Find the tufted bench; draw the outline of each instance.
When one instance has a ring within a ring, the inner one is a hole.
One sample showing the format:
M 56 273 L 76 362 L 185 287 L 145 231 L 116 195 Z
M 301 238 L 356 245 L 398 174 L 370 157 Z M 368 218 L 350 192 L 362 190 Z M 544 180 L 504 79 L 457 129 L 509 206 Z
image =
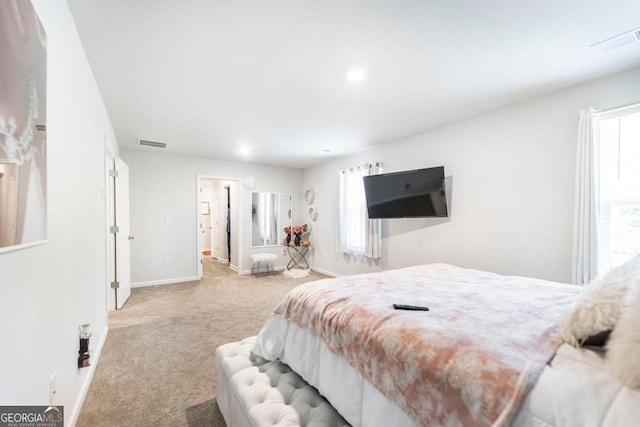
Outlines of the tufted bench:
M 251 255 L 251 261 L 252 265 L 251 269 L 253 274 L 255 270 L 259 272 L 260 265 L 265 263 L 268 273 L 270 265 L 273 270 L 274 268 L 274 264 L 277 257 L 275 254 L 267 253 L 260 253 Z
M 222 345 L 216 349 L 217 379 L 217 399 L 220 410 L 228 427 L 260 427 L 273 426 L 284 427 L 305 426 L 310 427 L 349 426 L 328 402 L 312 387 L 286 365 L 278 361 L 267 361 L 250 353 L 256 337 L 251 337 L 241 341 Z

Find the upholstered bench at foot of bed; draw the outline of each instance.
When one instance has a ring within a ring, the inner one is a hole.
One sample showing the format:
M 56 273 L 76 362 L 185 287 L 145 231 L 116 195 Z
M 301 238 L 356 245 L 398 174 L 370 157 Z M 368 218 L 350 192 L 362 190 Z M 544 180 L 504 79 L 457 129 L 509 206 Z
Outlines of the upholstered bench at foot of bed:
M 251 337 L 241 341 L 222 345 L 216 349 L 217 377 L 217 398 L 219 407 L 228 427 L 297 426 L 317 427 L 336 426 L 349 426 L 328 402 L 312 387 L 286 365 L 278 361 L 267 361 L 250 353 L 256 337 Z

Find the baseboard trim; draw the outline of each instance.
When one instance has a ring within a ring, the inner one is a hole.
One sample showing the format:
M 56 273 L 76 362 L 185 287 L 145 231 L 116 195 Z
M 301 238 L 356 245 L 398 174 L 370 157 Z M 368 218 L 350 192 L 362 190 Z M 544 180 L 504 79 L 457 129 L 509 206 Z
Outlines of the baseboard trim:
M 145 287 L 159 285 L 171 284 L 184 282 L 195 281 L 201 280 L 196 276 L 192 276 L 188 277 L 168 279 L 142 282 L 132 282 L 131 285 L 132 288 Z
M 101 355 L 108 333 L 108 326 L 106 324 L 105 329 L 96 349 L 92 354 L 92 363 L 82 385 L 73 410 L 68 420 L 68 424 L 70 427 L 74 427 L 77 421 L 83 404 L 86 397 Z
M 344 275 L 336 273 L 327 270 L 315 267 L 312 267 L 312 270 L 322 274 L 324 274 L 331 277 L 340 277 Z

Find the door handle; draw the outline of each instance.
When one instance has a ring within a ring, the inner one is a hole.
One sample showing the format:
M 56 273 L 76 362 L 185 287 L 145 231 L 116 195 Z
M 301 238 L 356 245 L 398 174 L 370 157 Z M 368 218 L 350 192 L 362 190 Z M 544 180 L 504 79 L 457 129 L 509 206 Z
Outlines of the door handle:
M 135 238 L 135 236 L 131 235 L 129 235 L 128 238 L 128 240 L 134 240 Z

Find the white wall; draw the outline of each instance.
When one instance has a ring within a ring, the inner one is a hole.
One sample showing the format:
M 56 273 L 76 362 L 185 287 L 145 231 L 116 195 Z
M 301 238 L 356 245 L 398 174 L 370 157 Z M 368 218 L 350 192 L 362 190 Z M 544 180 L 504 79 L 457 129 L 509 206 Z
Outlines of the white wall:
M 117 148 L 109 119 L 86 58 L 67 4 L 64 0 L 33 0 L 47 34 L 48 56 L 47 83 L 48 209 L 48 244 L 0 255 L 0 405 L 49 405 L 49 378 L 53 371 L 57 372 L 57 394 L 54 402 L 65 407 L 66 425 L 70 425 L 76 416 L 94 367 L 78 370 L 76 366 L 79 347 L 79 325 L 90 322 L 93 328 L 91 349 L 95 352 L 106 335 L 106 237 L 105 200 L 102 196 L 105 185 L 105 138 L 115 153 Z
M 302 171 L 300 170 L 185 156 L 179 156 L 148 151 L 122 149 L 121 156 L 130 168 L 131 222 L 131 232 L 136 236 L 131 246 L 132 284 L 139 285 L 165 283 L 194 279 L 197 275 L 196 247 L 197 225 L 196 221 L 197 197 L 197 174 L 220 178 L 239 178 L 251 174 L 256 180 L 256 186 L 253 191 L 282 192 L 293 194 L 294 215 L 301 217 L 301 193 Z M 280 248 L 252 249 L 250 245 L 251 192 L 240 187 L 240 235 L 242 251 L 239 257 L 240 267 L 244 272 L 250 271 L 250 255 L 254 252 L 271 252 L 277 254 L 279 266 L 286 264 Z M 167 256 L 172 258 L 172 265 L 166 265 L 163 261 Z M 165 225 L 167 216 L 171 218 L 173 224 Z
M 314 188 L 316 195 L 315 204 L 320 213 L 311 238 L 314 245 L 314 268 L 338 274 L 348 274 L 434 262 L 444 262 L 506 274 L 524 275 L 565 282 L 570 282 L 573 224 L 574 182 L 577 112 L 591 106 L 597 109 L 605 109 L 640 101 L 640 69 L 635 69 L 505 108 L 412 137 L 378 146 L 367 152 L 333 161 L 304 171 L 304 188 Z M 385 172 L 444 165 L 446 174 L 452 177 L 452 202 L 449 220 L 433 219 L 403 219 L 383 220 L 383 256 L 377 265 L 347 259 L 336 252 L 337 220 L 337 171 L 365 161 L 383 161 Z

